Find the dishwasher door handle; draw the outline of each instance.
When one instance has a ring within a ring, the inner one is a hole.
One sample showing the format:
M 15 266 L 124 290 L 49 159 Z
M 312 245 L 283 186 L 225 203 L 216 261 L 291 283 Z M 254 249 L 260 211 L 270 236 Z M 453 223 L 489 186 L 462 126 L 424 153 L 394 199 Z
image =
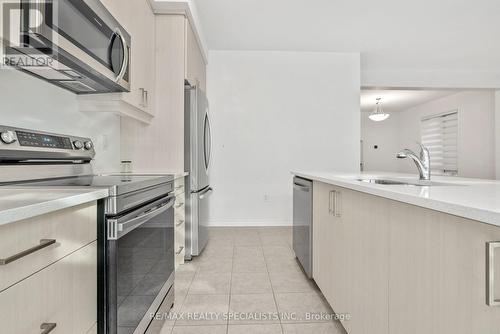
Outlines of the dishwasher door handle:
M 301 191 L 308 192 L 310 191 L 310 187 L 301 185 L 296 183 L 294 183 L 294 189 Z

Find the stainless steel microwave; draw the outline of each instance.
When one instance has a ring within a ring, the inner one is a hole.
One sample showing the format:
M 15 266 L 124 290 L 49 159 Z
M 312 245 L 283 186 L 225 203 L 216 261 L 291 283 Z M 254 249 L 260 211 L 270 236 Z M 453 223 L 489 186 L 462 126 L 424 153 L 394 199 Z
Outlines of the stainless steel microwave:
M 99 0 L 21 0 L 16 11 L 12 10 L 13 14 L 9 15 L 8 36 L 4 36 L 4 43 L 7 38 L 3 65 L 11 66 L 78 94 L 125 92 L 130 90 L 130 59 L 131 37 Z

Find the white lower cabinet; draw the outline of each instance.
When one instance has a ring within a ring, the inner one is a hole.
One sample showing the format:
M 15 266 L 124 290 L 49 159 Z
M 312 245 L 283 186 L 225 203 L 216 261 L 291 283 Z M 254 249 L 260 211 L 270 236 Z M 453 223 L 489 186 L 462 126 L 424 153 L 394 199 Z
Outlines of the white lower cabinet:
M 488 242 L 500 241 L 500 228 L 487 224 L 397 202 L 391 202 L 390 255 L 389 333 L 421 334 L 500 334 L 500 307 L 488 306 L 486 302 L 487 286 L 486 268 L 487 258 L 486 246 Z M 496 271 L 494 286 L 496 298 L 500 299 L 500 252 L 496 252 L 492 270 Z
M 91 242 L 97 239 L 97 226 L 96 222 L 97 210 L 95 203 L 91 203 L 47 214 L 13 223 L 0 226 L 0 259 L 5 259 L 8 263 L 0 266 L 0 291 L 3 290 L 38 271 Z M 28 255 L 15 259 L 15 255 L 23 253 L 37 246 L 41 248 Z
M 97 334 L 97 323 L 95 323 L 92 327 L 86 334 Z
M 175 206 L 175 225 L 174 229 L 175 233 L 174 241 L 175 255 L 175 267 L 177 267 L 185 262 L 185 189 L 184 178 L 179 178 L 174 181 L 176 199 Z
M 313 277 L 337 315 L 345 320 L 341 322 L 349 333 L 387 333 L 388 285 L 388 216 L 387 205 L 381 198 L 373 198 L 365 194 L 321 183 L 315 182 L 313 188 Z
M 488 306 L 486 300 L 490 277 L 493 299 L 500 299 L 500 247 L 492 254 L 491 265 L 492 277 L 487 276 L 487 242 L 500 241 L 500 228 L 490 225 L 319 182 L 315 182 L 313 206 L 313 277 L 321 290 L 336 313 L 350 315 L 350 320 L 341 322 L 349 334 L 472 334 L 500 334 L 500 306 Z
M 2 333 L 16 334 L 39 333 L 48 328 L 54 327 L 50 334 L 86 333 L 96 324 L 97 310 L 97 304 L 96 300 L 97 292 L 97 266 L 96 262 L 97 254 L 96 241 L 63 258 L 57 262 L 38 272 L 0 293 L 0 322 L 2 326 Z

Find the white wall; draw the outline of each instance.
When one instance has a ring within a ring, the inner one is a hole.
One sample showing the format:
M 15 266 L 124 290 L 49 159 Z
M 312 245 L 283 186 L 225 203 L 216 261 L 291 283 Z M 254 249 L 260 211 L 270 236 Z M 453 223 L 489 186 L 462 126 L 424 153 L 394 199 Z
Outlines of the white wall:
M 45 131 L 91 137 L 94 141 L 97 154 L 94 163 L 94 169 L 98 172 L 119 170 L 120 154 L 120 118 L 114 114 L 102 113 L 85 113 L 79 112 L 75 94 L 13 69 L 1 69 L 0 74 L 0 124 L 18 127 L 30 128 Z
M 208 94 L 212 119 L 214 148 L 210 182 L 215 189 L 210 206 L 210 222 L 214 225 L 281 225 L 290 224 L 292 220 L 292 169 L 355 171 L 359 170 L 360 104 L 360 62 L 358 54 L 246 51 L 211 51 L 209 55 L 208 78 Z
M 197 3 L 201 21 L 210 49 L 229 50 L 271 50 L 324 51 L 331 52 L 362 51 L 362 86 L 381 87 L 408 87 L 475 88 L 500 88 L 500 45 L 498 41 L 500 1 L 491 0 L 461 1 L 439 1 L 431 0 L 409 1 L 384 0 L 374 1 L 291 0 L 255 1 L 214 0 L 193 0 Z
M 387 125 L 392 128 L 392 132 L 397 133 L 397 145 L 394 154 L 401 148 L 407 147 L 417 151 L 418 147 L 415 142 L 420 141 L 420 122 L 422 117 L 454 110 L 459 110 L 458 166 L 459 170 L 459 176 L 495 179 L 495 97 L 493 91 L 465 91 L 438 99 L 397 113 L 397 122 Z M 401 172 L 416 173 L 416 166 L 409 159 L 401 160 L 396 160 L 397 171 Z M 378 131 L 374 128 L 378 125 L 371 123 L 366 123 L 362 135 L 370 134 L 373 138 L 373 133 Z M 387 134 L 382 134 L 381 140 L 387 139 Z M 366 164 L 377 165 L 375 161 Z M 384 145 L 390 145 L 387 141 Z M 394 171 L 392 165 L 390 171 Z
M 377 122 L 371 121 L 368 117 L 370 113 L 361 112 L 361 138 L 363 142 L 362 150 L 363 162 L 365 171 L 389 171 L 398 172 L 398 165 L 396 157 L 396 153 L 400 148 L 398 134 L 399 113 L 392 113 L 390 117 L 385 121 L 381 122 Z

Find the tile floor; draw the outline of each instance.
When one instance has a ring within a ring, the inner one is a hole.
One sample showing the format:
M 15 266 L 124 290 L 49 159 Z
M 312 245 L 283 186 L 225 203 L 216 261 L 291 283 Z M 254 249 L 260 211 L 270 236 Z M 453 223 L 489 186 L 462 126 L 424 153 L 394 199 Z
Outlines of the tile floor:
M 212 228 L 210 232 L 209 243 L 201 256 L 179 267 L 175 282 L 176 302 L 168 320 L 154 320 L 147 334 L 289 334 L 344 334 L 344 330 L 338 322 L 325 320 L 321 321 L 307 320 L 307 314 L 331 315 L 332 311 L 313 282 L 307 279 L 296 262 L 291 246 L 291 228 Z

